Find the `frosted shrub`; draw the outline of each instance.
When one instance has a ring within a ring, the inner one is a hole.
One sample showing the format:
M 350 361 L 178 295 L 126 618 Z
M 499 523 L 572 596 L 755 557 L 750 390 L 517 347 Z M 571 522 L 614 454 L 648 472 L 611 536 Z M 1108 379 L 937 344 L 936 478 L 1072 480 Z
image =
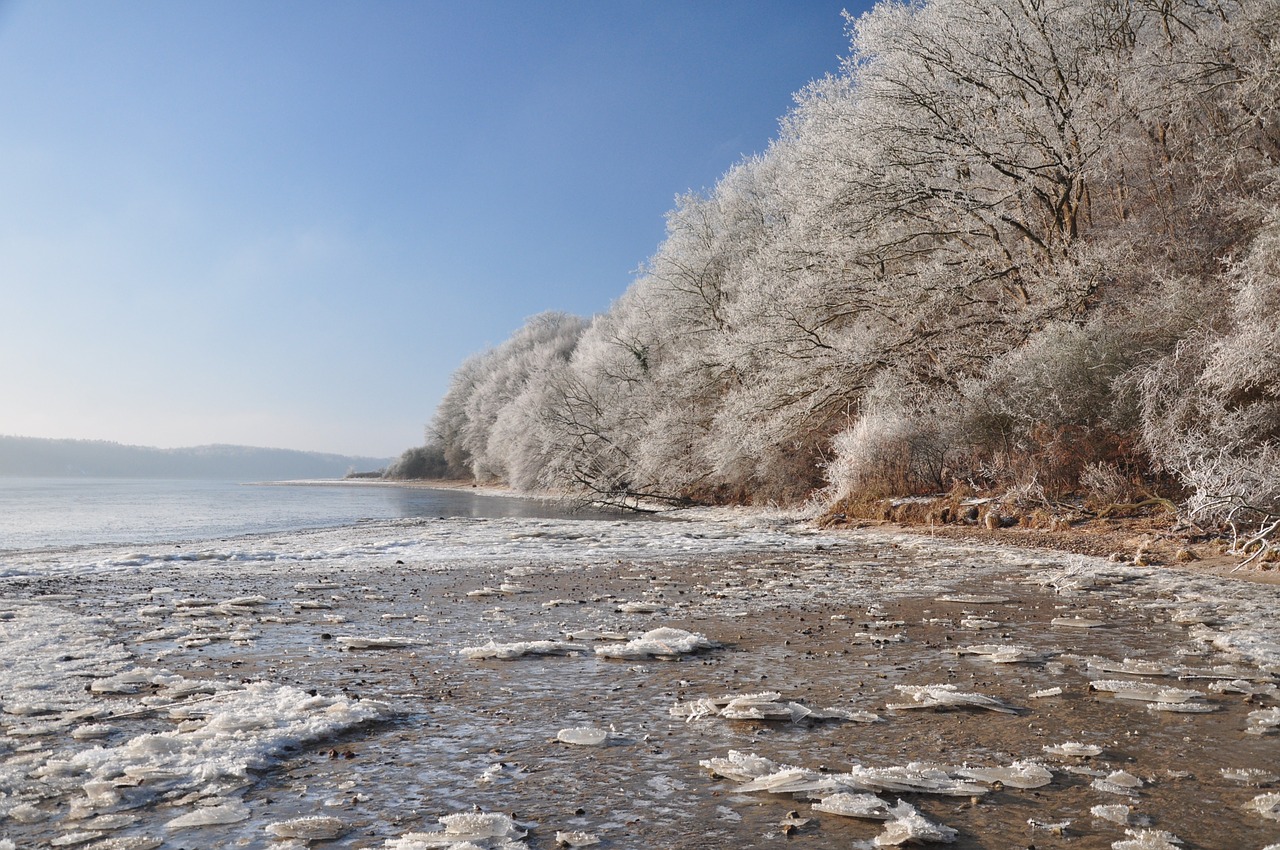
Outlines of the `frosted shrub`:
M 430 443 L 426 445 L 408 449 L 384 471 L 383 477 L 390 480 L 433 479 L 442 479 L 459 477 L 457 472 L 451 470 L 443 449 L 438 443 Z
M 1192 493 L 1185 506 L 1194 519 L 1227 522 L 1237 534 L 1237 548 L 1256 556 L 1264 553 L 1280 529 L 1280 214 L 1274 214 L 1245 259 L 1232 269 L 1228 282 L 1236 285 L 1230 326 L 1224 333 L 1209 329 L 1185 339 L 1174 352 L 1144 369 L 1140 381 L 1143 439 L 1155 458 L 1184 481 Z
M 1135 497 L 1135 487 L 1120 471 L 1115 464 L 1099 462 L 1087 464 L 1080 476 L 1080 485 L 1090 499 L 1103 505 L 1111 505 L 1133 501 Z
M 962 410 L 955 423 L 955 442 L 972 447 L 983 479 L 1009 487 L 1035 482 L 1050 493 L 1072 492 L 1084 484 L 1081 477 L 1091 465 L 1111 464 L 1124 458 L 1127 412 L 1116 396 L 1115 383 L 1133 355 L 1120 335 L 1104 325 L 1083 326 L 1056 321 L 1030 337 L 1024 345 L 993 361 L 983 376 L 962 384 Z
M 928 420 L 901 410 L 875 406 L 865 411 L 852 426 L 838 433 L 833 440 L 834 458 L 827 468 L 828 479 L 837 498 L 863 498 L 937 491 L 943 487 L 943 469 L 945 451 L 937 428 Z

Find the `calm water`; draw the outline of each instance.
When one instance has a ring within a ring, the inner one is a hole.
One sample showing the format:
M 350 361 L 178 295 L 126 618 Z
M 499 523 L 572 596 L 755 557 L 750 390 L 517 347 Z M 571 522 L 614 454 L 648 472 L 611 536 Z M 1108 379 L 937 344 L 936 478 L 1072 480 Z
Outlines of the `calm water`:
M 563 506 L 534 500 L 491 496 L 464 490 L 440 490 L 371 484 L 247 484 L 231 481 L 97 479 L 82 478 L 0 478 L 0 552 L 71 547 L 107 543 L 136 543 L 175 542 L 346 525 L 360 521 L 420 517 L 494 517 L 562 518 L 568 516 L 601 516 L 587 513 L 571 513 Z

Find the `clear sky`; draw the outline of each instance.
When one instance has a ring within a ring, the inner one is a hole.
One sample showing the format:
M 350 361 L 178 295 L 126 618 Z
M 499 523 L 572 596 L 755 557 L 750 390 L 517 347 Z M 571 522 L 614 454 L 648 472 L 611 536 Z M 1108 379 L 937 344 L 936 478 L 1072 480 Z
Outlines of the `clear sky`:
M 764 150 L 797 89 L 838 67 L 848 43 L 841 11 L 860 12 L 870 3 L 817 0 L 470 0 L 402 2 L 139 0 L 0 2 L 0 434 L 98 439 L 166 447 L 228 442 L 389 457 L 422 442 L 425 425 L 462 358 L 501 342 L 531 314 L 550 309 L 589 315 L 607 309 L 663 238 L 663 214 L 680 192 L 710 187 L 741 156 Z

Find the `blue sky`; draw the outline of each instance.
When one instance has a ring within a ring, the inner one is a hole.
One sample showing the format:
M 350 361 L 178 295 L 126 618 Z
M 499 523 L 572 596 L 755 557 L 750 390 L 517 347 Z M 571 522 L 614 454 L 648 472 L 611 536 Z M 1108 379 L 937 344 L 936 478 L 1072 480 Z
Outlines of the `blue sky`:
M 848 47 L 841 11 L 861 12 L 870 4 L 816 0 L 760 2 L 637 0 L 414 2 L 189 2 L 0 2 L 0 434 L 100 439 L 165 447 L 220 442 L 387 456 L 417 443 L 453 369 L 468 355 L 500 342 L 528 316 L 549 308 L 587 315 L 607 309 L 663 238 L 663 215 L 679 192 L 708 187 L 741 156 L 764 150 L 797 89 L 837 68 Z

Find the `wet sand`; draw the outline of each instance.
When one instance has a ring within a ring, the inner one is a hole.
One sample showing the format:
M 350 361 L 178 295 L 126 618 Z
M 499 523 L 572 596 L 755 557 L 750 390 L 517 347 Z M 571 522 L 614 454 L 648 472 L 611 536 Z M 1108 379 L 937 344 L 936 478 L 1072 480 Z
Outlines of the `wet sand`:
M 1214 645 L 1216 636 L 1275 606 L 1275 590 L 1078 559 L 856 532 L 822 533 L 793 525 L 778 531 L 782 542 L 736 541 L 731 527 L 719 552 L 669 541 L 648 555 L 591 554 L 602 532 L 559 540 L 551 553 L 532 548 L 452 560 L 436 559 L 431 548 L 370 549 L 359 559 L 153 564 L 110 574 L 12 578 L 5 581 L 5 604 L 49 606 L 91 619 L 130 657 L 122 664 L 234 685 L 264 681 L 378 706 L 378 717 L 340 733 L 272 750 L 239 793 L 252 816 L 236 823 L 176 830 L 163 825 L 199 801 L 177 795 L 127 810 L 137 822 L 62 846 L 56 840 L 87 831 L 70 816 L 78 785 L 34 802 L 42 817 L 0 821 L 0 833 L 21 846 L 121 847 L 148 838 L 167 848 L 303 846 L 270 837 L 264 826 L 309 814 L 338 818 L 343 834 L 316 847 L 380 848 L 458 811 L 506 812 L 529 831 L 527 847 L 554 847 L 556 831 L 584 831 L 613 847 L 870 847 L 883 824 L 813 811 L 805 795 L 745 793 L 699 764 L 735 750 L 830 774 L 927 762 L 947 767 L 1000 767 L 1029 758 L 1053 771 L 1051 783 L 1031 790 L 986 782 L 987 793 L 957 796 L 883 793 L 885 801 L 907 800 L 930 819 L 955 829 L 959 848 L 1109 848 L 1126 837 L 1125 827 L 1091 816 L 1093 806 L 1123 803 L 1191 848 L 1260 848 L 1280 840 L 1280 824 L 1244 808 L 1265 789 L 1223 777 L 1222 770 L 1280 771 L 1280 736 L 1245 734 L 1249 713 L 1280 704 L 1274 697 L 1211 692 L 1208 680 L 1177 676 L 1230 664 L 1261 685 L 1280 670 Z M 812 707 L 874 712 L 880 722 L 749 721 L 671 716 L 672 705 L 690 700 L 763 691 Z M 221 698 L 206 694 L 142 703 L 164 690 L 148 688 L 94 697 L 113 717 L 107 741 L 49 745 L 69 749 L 125 743 L 176 725 L 165 711 L 183 701 Z M 703 634 L 717 646 L 676 660 L 612 660 L 594 650 L 620 641 L 571 633 L 635 635 L 664 625 Z M 1098 679 L 1140 680 L 1199 691 L 1212 713 L 1169 714 L 1089 688 Z M 897 687 L 935 684 L 990 696 L 1015 709 L 1008 713 L 966 708 L 889 711 L 885 705 L 908 701 Z M 565 640 L 582 654 L 472 661 L 457 654 L 461 648 L 533 640 Z M 1032 662 L 994 663 L 955 650 L 982 644 L 1016 645 L 1040 656 Z M 1089 668 L 1127 658 L 1168 665 L 1170 676 L 1135 676 Z M 600 747 L 560 743 L 557 731 L 582 725 L 610 731 Z M 1097 790 L 1092 782 L 1120 769 L 1142 780 L 1129 794 Z M 178 601 L 238 598 L 265 601 L 197 615 Z M 381 636 L 413 641 L 408 647 L 345 649 L 343 638 Z M 1043 748 L 1070 741 L 1100 746 L 1094 757 L 1054 756 Z M 1050 624 L 1068 615 L 1096 619 L 1096 629 Z M 7 750 L 9 762 L 42 740 L 30 735 Z M 402 523 L 395 531 L 406 539 L 429 524 Z M 626 602 L 645 602 L 651 613 L 624 613 Z M 808 824 L 782 826 L 791 811 Z M 18 721 L 5 716 L 11 742 Z M 1031 697 L 1060 686 L 1062 695 Z

